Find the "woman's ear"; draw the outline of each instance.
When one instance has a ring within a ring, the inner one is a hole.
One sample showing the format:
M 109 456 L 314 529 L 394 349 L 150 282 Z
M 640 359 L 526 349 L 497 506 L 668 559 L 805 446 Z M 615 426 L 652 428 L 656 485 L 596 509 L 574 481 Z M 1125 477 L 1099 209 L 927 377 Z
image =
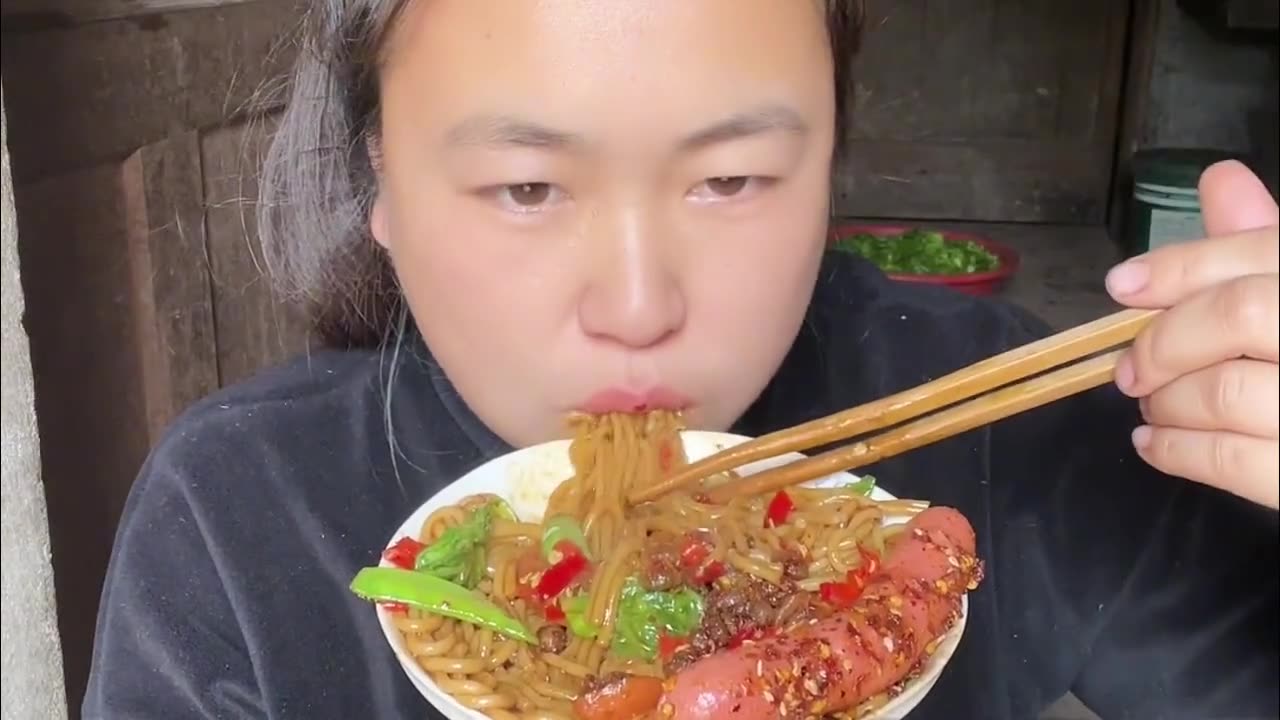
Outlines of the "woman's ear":
M 365 142 L 369 158 L 370 165 L 373 171 L 375 186 L 374 190 L 375 194 L 370 210 L 369 221 L 370 225 L 370 232 L 375 241 L 384 249 L 389 249 L 389 234 L 385 196 L 383 190 L 383 174 L 382 151 L 380 140 L 376 135 L 371 133 L 365 136 Z

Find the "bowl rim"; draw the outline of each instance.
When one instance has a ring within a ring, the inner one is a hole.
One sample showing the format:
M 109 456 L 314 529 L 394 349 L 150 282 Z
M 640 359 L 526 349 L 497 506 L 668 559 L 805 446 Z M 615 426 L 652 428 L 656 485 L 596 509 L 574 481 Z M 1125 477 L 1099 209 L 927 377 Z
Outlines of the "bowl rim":
M 1019 270 L 1021 263 L 1021 254 L 1009 246 L 973 232 L 932 228 L 929 232 L 938 232 L 947 242 L 970 241 L 981 246 L 997 257 L 999 265 L 993 270 L 952 275 L 936 273 L 897 273 L 885 272 L 886 276 L 895 280 L 917 282 L 938 282 L 950 285 L 971 285 L 995 283 L 1009 279 Z M 830 242 L 832 246 L 840 239 L 853 234 L 864 233 L 882 237 L 900 234 L 922 228 L 918 226 L 885 224 L 846 223 L 832 226 L 830 230 Z
M 389 548 L 406 535 L 416 536 L 422 524 L 431 512 L 470 495 L 487 492 L 483 489 L 467 490 L 461 486 L 470 479 L 497 471 L 510 478 L 509 470 L 514 462 L 554 451 L 558 445 L 567 450 L 570 441 L 562 439 L 517 449 L 481 463 L 432 494 L 407 515 L 388 540 L 383 550 Z M 928 660 L 929 668 L 907 683 L 903 690 L 885 705 L 866 716 L 865 720 L 900 720 L 911 712 L 931 690 L 955 654 L 964 635 L 969 614 L 969 598 L 966 592 L 961 598 L 959 617 Z M 380 605 L 375 605 L 374 610 L 385 640 L 395 655 L 403 671 L 422 696 L 438 711 L 453 720 L 486 720 L 487 716 L 465 707 L 437 685 L 408 652 L 403 635 L 395 626 L 392 614 Z M 750 440 L 748 436 L 712 431 L 683 430 L 682 439 L 691 437 L 707 445 L 713 451 Z M 799 453 L 791 453 L 759 462 L 759 465 L 784 462 L 802 457 Z M 859 476 L 841 471 L 826 477 L 844 482 L 857 480 Z M 897 498 L 877 484 L 872 492 L 883 501 Z M 388 561 L 380 556 L 378 565 L 391 566 Z

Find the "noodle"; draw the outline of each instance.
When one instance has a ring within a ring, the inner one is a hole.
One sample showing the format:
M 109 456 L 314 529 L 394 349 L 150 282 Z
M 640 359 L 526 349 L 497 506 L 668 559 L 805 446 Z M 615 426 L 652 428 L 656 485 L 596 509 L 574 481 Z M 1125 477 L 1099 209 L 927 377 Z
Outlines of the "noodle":
M 725 479 L 715 477 L 688 491 L 676 492 L 637 507 L 628 507 L 624 499 L 687 461 L 680 438 L 681 424 L 675 412 L 653 412 L 643 415 L 572 416 L 569 455 L 575 473 L 551 494 L 542 524 L 495 516 L 484 539 L 482 577 L 474 584 L 475 590 L 536 634 L 551 624 L 546 610 L 529 591 L 547 569 L 541 546 L 551 518 L 570 518 L 579 528 L 591 566 L 575 586 L 582 620 L 596 630 L 592 636 L 580 636 L 559 628 L 568 638 L 559 648 L 537 647 L 470 623 L 412 609 L 392 617 L 408 651 L 441 689 L 462 704 L 497 720 L 573 720 L 573 705 L 589 680 L 616 672 L 660 678 L 666 675 L 661 660 L 618 655 L 620 603 L 628 586 L 649 570 L 657 544 L 681 538 L 709 538 L 702 569 L 721 564 L 730 577 L 749 577 L 772 586 L 793 588 L 777 608 L 776 623 L 784 628 L 803 620 L 812 596 L 825 582 L 839 582 L 847 572 L 864 566 L 866 550 L 882 554 L 900 536 L 903 525 L 884 525 L 888 517 L 908 517 L 926 506 L 912 500 L 874 501 L 854 487 L 787 489 L 791 507 L 785 524 L 763 523 L 773 495 L 738 497 L 718 506 L 701 500 L 700 491 Z M 417 539 L 429 546 L 496 498 L 491 495 L 476 495 L 432 513 L 421 525 Z M 798 556 L 803 577 L 788 575 Z

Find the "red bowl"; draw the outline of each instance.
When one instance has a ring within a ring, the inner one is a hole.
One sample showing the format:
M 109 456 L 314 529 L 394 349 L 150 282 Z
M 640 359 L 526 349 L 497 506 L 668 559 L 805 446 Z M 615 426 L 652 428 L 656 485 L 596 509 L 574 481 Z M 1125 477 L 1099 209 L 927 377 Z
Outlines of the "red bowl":
M 981 296 L 993 295 L 1002 290 L 1019 268 L 1020 256 L 1014 249 L 984 237 L 969 233 L 950 231 L 939 231 L 947 241 L 971 241 L 997 256 L 998 264 L 995 270 L 957 275 L 887 273 L 888 277 L 897 281 L 948 286 L 966 294 Z M 834 245 L 839 239 L 859 234 L 867 234 L 883 237 L 903 234 L 917 228 L 900 226 L 856 225 L 842 225 L 831 228 L 828 245 Z

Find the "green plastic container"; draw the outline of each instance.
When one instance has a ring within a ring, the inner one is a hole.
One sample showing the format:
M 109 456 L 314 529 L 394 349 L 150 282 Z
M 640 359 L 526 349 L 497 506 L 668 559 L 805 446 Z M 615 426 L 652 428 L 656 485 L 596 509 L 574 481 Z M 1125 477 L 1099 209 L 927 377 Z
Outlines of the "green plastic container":
M 1235 155 L 1224 151 L 1199 148 L 1153 148 L 1139 151 L 1133 157 L 1134 181 L 1129 226 L 1125 245 L 1129 255 L 1137 255 L 1165 245 L 1203 238 L 1204 230 L 1197 188 L 1200 175 L 1207 167 L 1221 160 L 1237 159 Z

